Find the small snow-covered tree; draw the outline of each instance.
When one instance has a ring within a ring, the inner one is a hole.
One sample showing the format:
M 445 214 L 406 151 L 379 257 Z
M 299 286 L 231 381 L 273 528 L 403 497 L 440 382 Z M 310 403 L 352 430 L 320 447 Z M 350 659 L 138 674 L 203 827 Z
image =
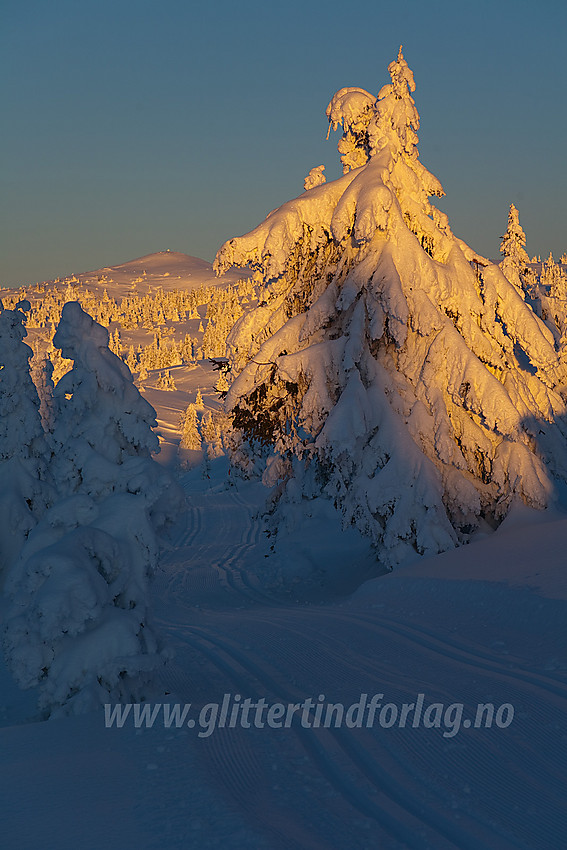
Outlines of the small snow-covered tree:
M 189 334 L 186 334 L 183 342 L 181 346 L 181 359 L 184 364 L 192 364 L 194 359 L 193 354 L 193 341 Z
M 197 408 L 195 404 L 190 403 L 186 409 L 185 413 L 182 418 L 181 425 L 181 437 L 180 446 L 185 449 L 196 450 L 201 450 L 201 437 L 198 425 Z
M 18 302 L 14 310 L 5 310 L 0 300 L 0 472 L 2 483 L 0 491 L 0 589 L 6 571 L 17 557 L 26 539 L 46 508 L 50 495 L 46 458 L 48 452 L 40 416 L 40 399 L 30 375 L 29 361 L 33 353 L 31 348 L 23 341 L 27 334 L 25 327 L 25 311 L 30 309 L 29 301 Z
M 120 333 L 117 328 L 114 332 L 109 335 L 109 348 L 112 352 L 118 356 L 120 356 L 122 347 L 120 337 Z
M 494 524 L 504 516 L 515 498 L 542 508 L 554 497 L 551 473 L 567 476 L 564 388 L 567 376 L 557 356 L 553 336 L 499 269 L 452 234 L 447 218 L 429 200 L 444 193 L 440 183 L 420 162 L 417 149 L 419 118 L 411 93 L 416 86 L 401 51 L 389 67 L 391 80 L 375 98 L 361 90 L 340 90 L 327 110 L 332 127 L 343 121 L 359 129 L 351 140 L 360 162 L 342 177 L 283 205 L 250 233 L 225 243 L 214 260 L 217 274 L 234 265 L 250 266 L 263 274 L 260 302 L 237 321 L 226 342 L 235 378 L 225 404 L 241 437 L 239 452 L 255 457 L 268 454 L 263 482 L 280 487 L 275 518 L 285 516 L 286 505 L 323 496 L 334 501 L 344 520 L 372 538 L 382 563 L 392 566 L 418 554 L 436 553 L 466 539 L 483 518 Z
M 132 373 L 138 371 L 138 360 L 135 353 L 133 345 L 130 344 L 127 357 L 125 362 Z
M 220 413 L 214 413 L 209 410 L 203 416 L 201 423 L 201 434 L 203 443 L 206 445 L 206 455 L 208 459 L 212 459 L 220 457 L 224 455 L 223 436 L 223 427 L 226 423 Z
M 172 376 L 170 370 L 165 370 L 161 376 L 158 382 L 158 388 L 169 391 L 173 391 L 177 389 L 174 378 Z
M 555 262 L 551 251 L 548 258 L 543 264 L 540 279 L 540 286 L 544 287 L 545 292 L 553 298 L 562 299 L 567 299 L 567 277 L 559 264 Z
M 542 264 L 541 272 L 537 286 L 531 287 L 536 291 L 537 307 L 541 316 L 548 326 L 556 339 L 556 344 L 564 358 L 567 344 L 567 277 L 560 264 L 555 264 L 551 251 L 548 260 Z
M 218 379 L 215 385 L 215 390 L 222 395 L 226 395 L 230 387 L 227 378 L 225 371 L 221 371 Z
M 109 699 L 142 698 L 147 676 L 160 664 L 159 645 L 149 617 L 147 594 L 148 579 L 157 564 L 157 531 L 175 511 L 180 494 L 164 469 L 150 456 L 160 448 L 154 431 L 155 411 L 140 395 L 125 364 L 108 349 L 108 331 L 90 318 L 76 302 L 67 302 L 53 342 L 74 365 L 55 387 L 55 422 L 52 434 L 54 456 L 50 467 L 59 496 L 29 534 L 7 577 L 6 586 L 9 602 L 5 638 L 8 662 L 22 687 L 40 685 L 40 704 L 46 712 L 83 711 Z
M 519 222 L 519 213 L 516 207 L 512 204 L 509 209 L 508 224 L 506 232 L 501 240 L 500 253 L 505 256 L 501 264 L 502 271 L 508 279 L 520 292 L 522 291 L 523 277 L 529 263 L 529 256 L 525 250 L 526 236 Z

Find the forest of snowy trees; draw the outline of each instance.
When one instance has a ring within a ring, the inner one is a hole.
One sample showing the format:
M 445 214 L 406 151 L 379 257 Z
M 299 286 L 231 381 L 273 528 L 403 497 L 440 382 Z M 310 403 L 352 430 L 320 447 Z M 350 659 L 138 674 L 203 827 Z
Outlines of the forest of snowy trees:
M 345 529 L 355 529 L 371 541 L 377 564 L 383 569 L 469 541 L 477 530 L 497 527 L 517 499 L 540 510 L 554 502 L 557 479 L 567 480 L 567 278 L 564 261 L 529 259 L 517 208 L 511 204 L 499 262 L 483 257 L 453 234 L 447 218 L 430 200 L 443 195 L 441 183 L 419 162 L 414 78 L 401 50 L 377 96 L 359 88 L 341 88 L 326 107 L 330 130 L 343 130 L 338 146 L 344 175 L 328 183 L 320 165 L 306 176 L 304 193 L 273 211 L 254 231 L 223 244 L 214 263 L 218 275 L 240 266 L 244 275 L 237 284 L 131 293 L 121 299 L 92 292 L 74 279 L 12 293 L 0 305 L 0 467 L 5 485 L 0 498 L 0 589 L 4 614 L 3 644 L 8 662 L 22 687 L 38 686 L 44 712 L 81 711 L 109 699 L 142 699 L 147 679 L 164 658 L 148 606 L 147 585 L 157 565 L 159 532 L 183 509 L 183 494 L 169 471 L 157 463 L 156 412 L 139 392 L 151 375 L 157 389 L 175 391 L 178 372 L 210 358 L 221 364 L 212 388 L 225 410 L 206 409 L 200 390 L 179 418 L 179 452 L 208 463 L 227 453 L 236 476 L 261 477 L 266 487 L 268 523 L 276 543 L 320 500 L 335 507 Z M 135 346 L 132 332 L 146 334 Z

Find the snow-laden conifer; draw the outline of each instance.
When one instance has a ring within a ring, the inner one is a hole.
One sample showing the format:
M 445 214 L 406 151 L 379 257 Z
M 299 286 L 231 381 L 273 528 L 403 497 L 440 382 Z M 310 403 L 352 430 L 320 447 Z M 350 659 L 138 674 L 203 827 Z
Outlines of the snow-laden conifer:
M 82 310 L 77 302 L 66 303 L 53 343 L 74 365 L 54 388 L 55 418 L 52 437 L 54 455 L 51 465 L 58 498 L 28 535 L 18 558 L 7 573 L 6 590 L 9 600 L 5 636 L 8 663 L 22 686 L 40 685 L 40 705 L 48 712 L 83 711 L 110 699 L 141 699 L 146 676 L 161 662 L 158 642 L 149 619 L 147 592 L 148 580 L 156 565 L 158 548 L 156 531 L 174 511 L 177 492 L 166 471 L 153 460 L 152 453 L 158 450 L 158 439 L 152 430 L 156 413 L 135 388 L 128 367 L 108 349 L 109 333 Z
M 529 263 L 529 257 L 525 249 L 526 237 L 519 221 L 519 213 L 516 207 L 512 204 L 509 209 L 508 224 L 506 232 L 501 240 L 500 253 L 504 255 L 504 259 L 500 265 L 504 274 L 516 287 L 521 293 L 522 289 L 522 278 Z
M 29 362 L 34 352 L 23 340 L 27 335 L 24 310 L 29 310 L 29 301 L 18 302 L 14 310 L 5 310 L 0 300 L 0 473 L 2 484 L 0 495 L 0 588 L 2 587 L 4 574 L 19 553 L 30 532 L 44 511 L 50 496 L 46 459 L 48 451 L 40 416 L 40 399 L 30 375 Z
M 348 151 L 341 150 L 346 173 L 339 179 L 310 190 L 271 213 L 254 231 L 224 244 L 214 260 L 218 274 L 233 265 L 250 266 L 263 274 L 258 306 L 244 313 L 228 336 L 228 353 L 237 376 L 227 396 L 227 407 L 251 454 L 268 453 L 265 484 L 281 483 L 280 516 L 288 503 L 323 494 L 334 501 L 345 521 L 371 536 L 384 562 L 393 565 L 416 553 L 436 553 L 466 538 L 483 517 L 497 523 L 516 497 L 543 509 L 554 493 L 551 472 L 566 475 L 567 461 L 563 423 L 565 373 L 558 360 L 552 334 L 501 271 L 452 234 L 447 218 L 428 199 L 444 194 L 441 184 L 420 162 L 417 149 L 419 118 L 412 96 L 416 83 L 401 51 L 389 68 L 391 80 L 375 97 L 359 89 L 342 89 L 332 100 L 327 113 L 331 126 L 347 128 Z
M 201 437 L 198 426 L 197 407 L 195 403 L 190 403 L 187 407 L 180 424 L 181 436 L 180 446 L 185 449 L 194 450 L 201 450 Z

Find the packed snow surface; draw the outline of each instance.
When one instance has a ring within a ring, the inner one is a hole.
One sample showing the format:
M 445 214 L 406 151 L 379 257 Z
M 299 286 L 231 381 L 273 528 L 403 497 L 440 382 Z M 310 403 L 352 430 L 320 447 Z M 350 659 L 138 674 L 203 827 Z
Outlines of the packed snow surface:
M 350 561 L 353 574 L 364 568 L 364 550 L 341 547 L 342 536 L 323 510 L 311 519 L 311 535 L 290 541 L 287 555 L 296 572 L 296 591 L 282 585 L 256 512 L 262 501 L 261 485 L 239 480 L 227 483 L 225 462 L 219 458 L 206 479 L 197 466 L 182 478 L 190 506 L 175 528 L 151 588 L 155 625 L 174 653 L 149 698 L 151 704 L 192 704 L 190 716 L 196 718 L 205 704 L 221 703 L 225 694 L 286 705 L 325 695 L 326 702 L 353 705 L 364 695 L 385 694 L 382 703 L 413 703 L 422 692 L 426 705 L 464 703 L 464 717 L 473 717 L 477 703 L 512 704 L 515 716 L 507 728 L 461 728 L 452 736 L 445 727 L 302 728 L 299 716 L 290 728 L 218 728 L 202 736 L 199 727 L 165 728 L 161 711 L 152 728 L 136 728 L 131 717 L 121 727 L 105 728 L 104 712 L 37 723 L 32 695 L 17 690 L 6 671 L 2 671 L 1 781 L 2 847 L 8 850 L 162 848 L 353 848 L 509 850 L 560 850 L 566 831 L 563 718 L 567 709 L 564 546 L 567 518 L 523 509 L 513 512 L 497 532 L 469 545 L 361 584 L 353 593 L 339 569 Z M 313 582 L 313 562 L 320 570 L 320 582 Z

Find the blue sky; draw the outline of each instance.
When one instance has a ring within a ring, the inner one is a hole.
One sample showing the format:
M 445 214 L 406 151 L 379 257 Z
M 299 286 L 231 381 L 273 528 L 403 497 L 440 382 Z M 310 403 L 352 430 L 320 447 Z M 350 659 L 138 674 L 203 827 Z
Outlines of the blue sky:
M 439 204 L 448 214 L 454 232 L 482 253 L 497 257 L 510 203 L 518 205 L 530 255 L 567 252 L 566 81 L 567 4 L 561 0 L 476 2 L 359 0 L 352 9 L 334 0 L 292 0 L 279 4 L 250 0 L 197 3 L 187 0 L 85 0 L 3 0 L 0 9 L 0 76 L 2 91 L 0 218 L 0 286 L 16 285 L 115 264 L 167 248 L 211 259 L 224 240 L 252 229 L 269 211 L 302 191 L 304 175 L 315 165 L 325 164 L 328 180 L 340 175 L 336 133 L 326 142 L 325 107 L 336 89 L 352 84 L 376 93 L 388 79 L 387 68 L 401 44 L 416 81 L 415 99 L 421 117 L 420 160 L 443 184 L 447 195 Z

